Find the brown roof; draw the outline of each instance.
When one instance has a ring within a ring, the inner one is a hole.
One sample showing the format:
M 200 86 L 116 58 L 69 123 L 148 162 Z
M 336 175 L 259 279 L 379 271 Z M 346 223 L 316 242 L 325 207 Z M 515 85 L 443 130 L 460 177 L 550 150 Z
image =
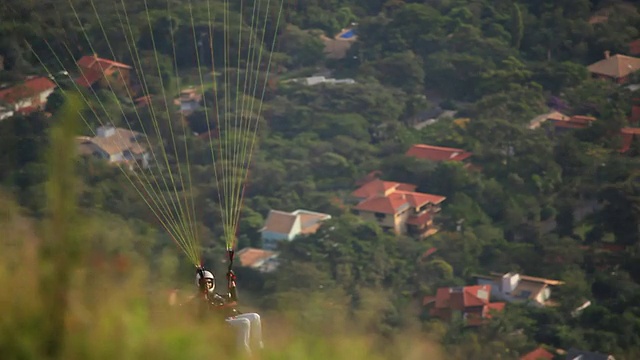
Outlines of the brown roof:
M 537 360 L 546 359 L 553 360 L 555 355 L 545 349 L 541 347 L 539 347 L 534 350 L 524 355 L 519 359 L 522 360 Z
M 417 186 L 410 184 L 395 182 L 384 181 L 379 179 L 375 179 L 363 185 L 359 188 L 352 192 L 352 196 L 359 198 L 367 198 L 372 196 L 379 195 L 392 192 L 396 190 L 409 191 L 414 191 Z
M 630 74 L 640 70 L 640 58 L 617 54 L 599 61 L 588 66 L 588 70 L 592 73 L 617 79 L 628 76 Z
M 133 154 L 140 155 L 147 151 L 144 146 L 140 142 L 140 140 L 136 140 L 141 134 L 137 132 L 119 128 L 116 128 L 114 134 L 108 137 L 102 137 L 98 136 L 91 138 L 91 142 L 110 155 L 122 153 L 128 150 Z
M 329 219 L 331 216 L 327 214 L 298 209 L 292 213 L 276 210 L 270 210 L 264 225 L 261 231 L 268 231 L 283 234 L 289 234 L 298 218 L 300 222 L 300 234 L 310 234 L 315 233 L 323 221 Z
M 256 265 L 260 261 L 268 259 L 278 254 L 276 252 L 267 250 L 248 247 L 245 247 L 236 254 L 239 260 L 242 267 L 252 267 Z
M 303 212 L 298 215 L 300 218 L 302 232 L 300 233 L 305 234 L 311 234 L 316 232 L 321 225 L 321 221 L 326 218 L 326 214 L 317 214 L 311 213 Z
M 54 89 L 56 86 L 51 80 L 45 77 L 34 77 L 26 80 L 22 83 L 0 91 L 0 100 L 10 104 L 13 104 L 21 100 L 31 98 L 39 95 L 44 92 Z
M 81 71 L 81 75 L 75 80 L 80 86 L 88 87 L 103 77 L 105 73 L 113 68 L 126 69 L 128 70 L 133 68 L 131 66 L 118 62 L 97 57 L 97 54 L 92 56 L 84 56 L 76 62 Z
M 472 156 L 472 154 L 461 149 L 420 144 L 415 144 L 406 153 L 407 156 L 412 156 L 421 159 L 436 161 L 462 161 Z
M 376 179 L 362 186 L 353 192 L 351 195 L 362 200 L 353 208 L 361 211 L 374 212 L 388 214 L 395 214 L 400 211 L 409 207 L 418 208 L 429 203 L 438 205 L 446 199 L 444 196 L 415 192 L 416 186 L 411 184 L 384 181 Z
M 436 296 L 436 308 L 449 308 L 457 310 L 462 310 L 467 307 L 483 306 L 489 304 L 489 298 L 491 291 L 491 285 L 477 285 L 473 286 L 468 286 L 457 288 L 450 287 L 438 288 Z
M 370 197 L 362 201 L 353 208 L 362 211 L 390 214 L 395 214 L 400 211 L 409 207 L 410 206 L 406 199 L 401 194 L 392 193 L 392 194 L 385 196 Z
M 564 116 L 560 119 L 548 119 L 553 122 L 555 127 L 570 128 L 574 128 L 581 129 L 590 126 L 592 122 L 596 121 L 596 118 L 594 117 L 579 115 L 573 115 L 575 116 L 568 117 Z
M 295 222 L 297 217 L 293 214 L 277 210 L 270 210 L 267 218 L 265 223 L 264 230 L 276 233 L 285 234 L 289 234 Z

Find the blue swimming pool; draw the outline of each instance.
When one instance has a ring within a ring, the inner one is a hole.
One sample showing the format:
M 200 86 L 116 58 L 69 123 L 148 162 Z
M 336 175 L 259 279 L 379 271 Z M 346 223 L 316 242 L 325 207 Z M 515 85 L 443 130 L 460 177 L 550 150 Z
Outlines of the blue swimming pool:
M 349 39 L 355 36 L 355 32 L 352 28 L 352 30 L 349 30 L 340 35 L 340 38 L 345 39 Z

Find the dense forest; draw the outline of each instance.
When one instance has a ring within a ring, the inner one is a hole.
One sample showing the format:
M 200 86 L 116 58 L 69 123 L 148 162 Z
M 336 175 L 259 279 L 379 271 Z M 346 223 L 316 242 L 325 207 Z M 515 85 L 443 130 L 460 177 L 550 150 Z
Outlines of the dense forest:
M 240 225 L 238 248 L 262 246 L 260 232 L 269 210 L 309 209 L 333 216 L 315 233 L 281 245 L 278 269 L 270 274 L 239 268 L 239 284 L 249 304 L 267 314 L 281 314 L 311 332 L 310 323 L 329 330 L 332 324 L 354 324 L 356 331 L 376 337 L 379 348 L 411 333 L 441 347 L 445 359 L 515 359 L 541 345 L 564 350 L 574 348 L 611 354 L 617 359 L 638 359 L 640 350 L 640 187 L 637 181 L 640 149 L 635 143 L 622 154 L 620 130 L 628 125 L 633 98 L 640 97 L 638 90 L 591 77 L 586 67 L 610 54 L 629 54 L 629 42 L 640 38 L 640 8 L 634 2 L 593 0 L 415 0 L 312 0 L 286 2 L 280 23 L 268 15 L 263 26 L 275 34 L 273 81 L 266 94 Z M 143 64 L 160 70 L 146 79 L 153 94 L 193 80 L 198 62 L 193 35 L 209 27 L 209 5 L 218 12 L 220 1 L 149 0 L 130 5 L 134 30 L 123 37 L 119 13 L 111 2 L 51 1 L 44 3 L 4 0 L 0 5 L 0 53 L 4 62 L 0 82 L 14 82 L 28 75 L 46 75 L 42 63 L 59 72 L 87 53 L 112 54 L 120 62 L 131 63 L 127 42 L 136 41 Z M 158 285 L 168 288 L 191 282 L 192 271 L 119 169 L 97 159 L 80 158 L 77 162 L 77 204 L 93 230 L 85 235 L 91 252 L 145 263 L 157 272 Z M 0 121 L 0 179 L 4 195 L 23 209 L 24 216 L 35 222 L 46 222 L 50 135 L 64 100 L 58 89 L 49 98 L 46 111 L 13 117 Z M 513 272 L 565 282 L 551 293 L 558 306 L 542 307 L 510 303 L 485 326 L 469 328 L 459 318 L 449 323 L 431 317 L 421 301 L 441 287 L 475 285 L 474 274 Z M 384 180 L 415 184 L 420 191 L 447 196 L 438 219 L 439 233 L 423 239 L 386 233 L 375 223 L 365 222 L 351 212 L 348 199 L 358 179 L 377 169 Z M 197 167 L 193 194 L 206 262 L 219 264 L 224 252 L 216 200 L 219 191 L 212 176 L 207 141 L 195 135 L 207 129 L 205 110 L 197 110 L 188 116 L 189 130 L 176 133 L 190 144 L 186 155 Z M 414 143 L 461 148 L 473 153 L 474 172 L 455 162 L 427 162 L 404 156 Z M 547 125 L 530 130 L 529 121 L 553 108 L 567 115 L 588 115 L 598 119 L 588 128 L 554 134 Z M 355 23 L 357 38 L 343 59 L 326 58 L 319 33 L 331 37 Z M 135 105 L 120 93 L 95 93 L 104 110 L 127 118 Z M 352 78 L 355 85 L 323 84 L 308 86 L 286 80 L 328 72 L 335 78 Z M 232 16 L 249 22 L 256 0 L 232 5 Z M 420 127 L 424 112 L 451 110 L 457 115 Z M 66 11 L 70 3 L 89 25 L 80 28 L 73 12 Z M 238 55 L 253 45 L 237 40 Z M 180 117 L 162 119 L 179 130 Z M 591 304 L 577 315 L 571 311 L 587 301 Z M 166 19 L 167 6 L 172 7 L 176 21 Z M 96 27 L 94 11 L 107 26 Z M 438 250 L 425 259 L 421 255 L 433 247 Z M 63 57 L 36 57 L 53 51 Z M 630 82 L 640 82 L 637 71 Z M 175 78 L 174 65 L 183 78 Z M 86 111 L 90 124 L 97 124 Z

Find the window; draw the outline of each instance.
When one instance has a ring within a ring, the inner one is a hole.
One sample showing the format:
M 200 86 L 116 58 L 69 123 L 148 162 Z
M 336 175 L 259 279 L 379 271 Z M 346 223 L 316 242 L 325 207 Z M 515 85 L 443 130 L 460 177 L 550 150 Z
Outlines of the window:
M 378 221 L 381 221 L 385 219 L 386 215 L 383 213 L 375 213 L 375 216 Z

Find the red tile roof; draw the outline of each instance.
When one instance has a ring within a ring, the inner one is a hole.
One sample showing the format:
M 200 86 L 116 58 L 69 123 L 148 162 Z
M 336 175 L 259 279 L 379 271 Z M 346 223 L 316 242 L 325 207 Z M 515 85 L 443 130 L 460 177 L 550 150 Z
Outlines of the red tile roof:
M 128 70 L 133 68 L 131 66 L 111 60 L 100 58 L 94 55 L 95 56 L 84 56 L 76 62 L 80 68 L 82 73 L 76 80 L 79 86 L 89 87 L 102 78 L 107 71 L 113 68 L 125 69 Z
M 21 100 L 34 97 L 44 92 L 54 89 L 57 86 L 51 80 L 45 77 L 35 77 L 26 80 L 22 83 L 0 91 L 0 100 L 10 104 L 14 104 Z
M 436 296 L 436 308 L 449 308 L 457 310 L 462 310 L 467 307 L 472 307 L 488 305 L 489 303 L 489 297 L 491 290 L 491 285 L 477 285 L 473 286 L 467 286 L 459 288 L 453 288 L 447 287 L 438 289 Z
M 546 359 L 553 360 L 555 355 L 545 349 L 541 347 L 538 347 L 538 348 L 520 357 L 520 360 L 539 360 Z
M 409 207 L 407 200 L 398 194 L 393 193 L 388 196 L 371 197 L 364 200 L 358 204 L 354 207 L 356 210 L 380 213 L 389 214 L 395 214 L 400 211 L 404 209 Z
M 87 68 L 97 69 L 101 69 L 105 70 L 111 67 L 121 68 L 126 69 L 132 69 L 132 67 L 128 65 L 118 62 L 106 59 L 100 58 L 94 55 L 95 56 L 84 56 L 80 59 L 79 59 L 77 63 L 80 67 Z
M 248 247 L 246 247 L 238 251 L 236 255 L 238 258 L 242 267 L 252 267 L 258 265 L 259 262 L 273 257 L 278 254 L 273 251 Z
M 410 191 L 397 191 L 393 194 L 398 194 L 404 196 L 411 206 L 417 208 L 429 203 L 435 204 L 439 204 L 443 202 L 446 198 L 446 197 L 438 195 L 429 194 Z
M 391 214 L 395 214 L 409 207 L 418 208 L 430 203 L 437 205 L 444 201 L 446 197 L 438 195 L 414 192 L 416 185 L 401 183 L 384 181 L 377 179 L 362 186 L 353 192 L 351 196 L 362 199 L 353 209 L 364 211 Z
M 428 212 L 424 212 L 424 213 L 418 216 L 412 216 L 408 218 L 406 223 L 409 225 L 419 226 L 423 224 L 426 224 L 431 218 L 431 214 Z
M 491 291 L 491 285 L 477 285 L 471 286 L 452 288 L 448 287 L 438 289 L 435 298 L 435 305 L 430 311 L 431 315 L 447 320 L 451 317 L 451 310 L 464 312 L 467 325 L 475 326 L 480 325 L 487 319 L 491 319 L 491 311 L 502 311 L 505 306 L 505 302 L 493 303 L 488 302 Z M 428 296 L 423 299 L 423 305 L 427 305 L 433 302 L 432 296 Z
M 390 192 L 391 190 L 414 191 L 417 186 L 410 184 L 394 182 L 384 181 L 377 179 L 367 182 L 352 193 L 352 196 L 363 199 L 378 195 L 384 194 Z
M 422 159 L 434 161 L 462 161 L 472 156 L 472 153 L 464 151 L 463 149 L 444 147 L 421 144 L 415 144 L 406 153 L 406 155 Z
M 596 121 L 596 118 L 588 116 L 579 115 L 575 115 L 570 117 L 561 119 L 555 119 L 551 120 L 555 127 L 566 128 L 572 128 L 581 129 L 590 126 L 592 122 Z

